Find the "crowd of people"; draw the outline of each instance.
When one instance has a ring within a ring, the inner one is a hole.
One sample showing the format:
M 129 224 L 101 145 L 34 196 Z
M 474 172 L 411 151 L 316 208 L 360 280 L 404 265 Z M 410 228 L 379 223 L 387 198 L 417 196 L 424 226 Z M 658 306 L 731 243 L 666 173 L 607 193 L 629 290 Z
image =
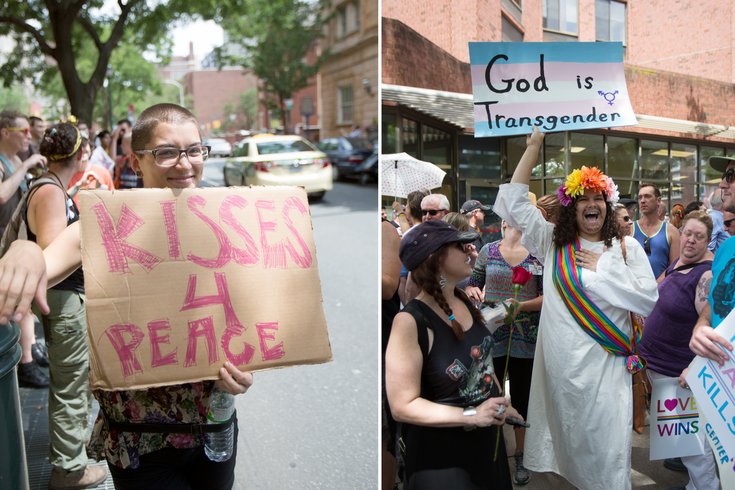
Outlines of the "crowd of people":
M 385 216 L 382 231 L 382 322 L 384 377 L 383 410 L 383 488 L 393 488 L 398 477 L 406 488 L 508 488 L 529 483 L 533 472 L 554 472 L 579 489 L 631 489 L 631 455 L 633 411 L 632 374 L 642 373 L 647 381 L 676 377 L 685 388 L 684 371 L 697 354 L 723 363 L 732 345 L 713 330 L 732 309 L 730 268 L 735 238 L 735 157 L 712 157 L 708 164 L 723 174 L 719 187 L 702 202 L 673 205 L 669 217 L 656 184 L 642 183 L 635 199 L 621 199 L 615 182 L 594 166 L 573 170 L 556 193 L 537 198 L 528 190 L 532 172 L 545 136 L 535 129 L 509 183 L 501 185 L 493 206 L 471 200 L 454 213 L 446 196 L 419 190 L 408 195 L 405 203 L 394 202 L 392 216 Z M 712 451 L 706 443 L 704 454 L 666 460 L 664 466 L 688 473 L 687 489 L 716 490 L 720 484 Z M 485 213 L 491 210 L 500 218 L 501 240 L 482 241 L 480 233 Z M 505 457 L 505 440 L 496 433 L 506 422 L 514 426 L 515 452 Z M 482 311 L 496 310 L 502 304 L 501 317 L 484 317 Z M 527 276 L 522 282 L 515 279 L 519 267 Z
M 88 457 L 107 461 L 116 489 L 208 488 L 229 489 L 233 485 L 237 444 L 229 460 L 215 463 L 206 456 L 203 446 L 210 403 L 214 388 L 234 394 L 245 393 L 253 381 L 252 375 L 226 363 L 221 367 L 219 380 L 144 389 L 115 391 L 89 390 L 89 359 L 78 207 L 72 199 L 80 189 L 149 187 L 197 187 L 208 152 L 202 141 L 197 120 L 189 110 L 173 104 L 159 104 L 142 111 L 133 127 L 128 120 L 119 122 L 112 134 L 102 130 L 91 140 L 86 125 L 74 119 L 46 126 L 39 118 L 32 120 L 16 112 L 0 112 L 0 159 L 3 163 L 1 188 L 3 228 L 10 223 L 17 207 L 28 232 L 28 240 L 13 240 L 0 262 L 0 277 L 4 286 L 0 323 L 14 321 L 30 325 L 31 346 L 34 322 L 30 309 L 31 296 L 36 293 L 36 303 L 48 351 L 50 380 L 37 370 L 24 368 L 33 361 L 35 349 L 30 346 L 18 369 L 20 385 L 49 389 L 49 461 L 52 466 L 50 489 L 94 488 L 108 477 L 105 465 L 88 465 Z M 89 441 L 87 436 L 92 394 L 101 407 Z M 29 184 L 26 174 L 38 167 Z

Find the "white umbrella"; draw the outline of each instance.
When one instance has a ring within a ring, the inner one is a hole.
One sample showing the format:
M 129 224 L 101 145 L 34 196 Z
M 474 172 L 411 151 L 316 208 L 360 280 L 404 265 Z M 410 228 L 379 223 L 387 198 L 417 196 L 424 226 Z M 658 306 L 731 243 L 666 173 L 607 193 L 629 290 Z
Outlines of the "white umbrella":
M 405 198 L 410 192 L 433 189 L 441 186 L 446 173 L 433 163 L 419 160 L 404 152 L 405 153 L 385 154 L 380 156 L 381 194 Z

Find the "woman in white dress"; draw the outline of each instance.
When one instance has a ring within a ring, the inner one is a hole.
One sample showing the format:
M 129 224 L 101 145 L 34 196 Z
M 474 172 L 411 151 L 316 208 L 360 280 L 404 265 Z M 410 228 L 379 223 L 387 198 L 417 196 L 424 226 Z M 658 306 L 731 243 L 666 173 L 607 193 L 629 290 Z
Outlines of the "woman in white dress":
M 544 295 L 531 387 L 528 420 L 531 426 L 526 435 L 525 466 L 533 471 L 558 473 L 580 489 L 630 489 L 632 403 L 631 374 L 640 368 L 641 362 L 636 356 L 629 311 L 646 316 L 653 308 L 658 296 L 655 279 L 643 249 L 632 237 L 624 237 L 625 256 L 617 237 L 612 205 L 619 197 L 613 181 L 597 169 L 584 167 L 571 173 L 558 193 L 561 204 L 557 225 L 547 222 L 528 198 L 528 185 L 544 136 L 536 130 L 527 139 L 527 148 L 509 184 L 502 185 L 494 209 L 498 215 L 523 232 L 528 250 L 544 263 L 543 285 Z

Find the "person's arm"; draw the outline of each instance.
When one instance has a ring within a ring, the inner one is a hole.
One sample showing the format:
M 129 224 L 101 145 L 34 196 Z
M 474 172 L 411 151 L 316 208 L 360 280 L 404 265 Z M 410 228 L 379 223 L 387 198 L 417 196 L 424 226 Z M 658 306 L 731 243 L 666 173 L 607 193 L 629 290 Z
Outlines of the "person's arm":
M 219 372 L 221 379 L 216 381 L 216 386 L 220 389 L 234 395 L 242 394 L 246 393 L 253 383 L 253 374 L 250 372 L 242 371 L 240 370 L 229 362 L 225 362 L 225 364 L 221 367 Z
M 716 332 L 711 326 L 711 305 L 707 302 L 694 327 L 689 344 L 690 350 L 697 355 L 708 358 L 717 362 L 721 367 L 728 360 L 728 356 L 722 349 L 733 350 L 732 344 Z
M 52 287 L 66 278 L 73 272 L 82 265 L 80 220 L 66 227 L 43 251 L 45 261 L 48 280 L 48 287 Z
M 669 265 L 679 258 L 680 254 L 680 234 L 678 230 L 671 224 L 667 222 L 667 231 L 669 239 L 670 246 L 669 261 Z
M 484 300 L 483 288 L 485 287 L 486 277 L 486 267 L 490 244 L 486 244 L 480 251 L 468 281 L 468 284 L 465 288 L 465 292 L 471 300 L 482 303 Z
M 426 426 L 443 427 L 500 425 L 504 423 L 505 413 L 498 415 L 497 411 L 501 405 L 506 406 L 505 398 L 500 397 L 487 399 L 476 407 L 476 414 L 472 416 L 463 415 L 463 408 L 436 403 L 421 397 L 421 375 L 423 364 L 423 358 L 418 342 L 416 322 L 409 313 L 399 313 L 394 320 L 386 353 L 386 373 L 385 378 L 387 395 L 393 417 L 398 421 Z
M 28 169 L 40 163 L 45 165 L 46 158 L 39 154 L 34 154 L 24 161 L 7 179 L 0 184 L 0 205 L 3 205 L 11 199 L 24 179 Z M 4 172 L 7 171 L 4 167 L 0 165 L 0 169 Z
M 44 250 L 67 226 L 66 201 L 66 197 L 63 191 L 55 185 L 44 185 L 28 192 L 33 192 L 29 197 L 27 214 L 29 230 L 34 233 L 36 237 L 36 243 Z
M 711 286 L 712 278 L 712 273 L 710 269 L 702 274 L 696 288 L 695 295 L 695 308 L 699 316 L 701 316 L 708 304 L 708 297 Z
M 0 260 L 0 323 L 7 323 L 9 319 L 19 322 L 30 310 L 31 303 L 35 297 L 37 303 L 43 313 L 48 313 L 49 309 L 46 300 L 47 278 L 43 252 L 37 244 L 26 240 L 15 240 Z
M 395 228 L 389 222 L 381 222 L 381 296 L 383 300 L 388 300 L 394 295 L 398 287 L 400 279 L 401 263 L 399 257 L 400 238 Z
M 544 134 L 540 132 L 537 127 L 533 127 L 533 134 L 527 136 L 526 141 L 527 146 L 512 176 L 511 183 L 529 184 L 532 171 L 538 160 L 538 156 L 544 139 Z

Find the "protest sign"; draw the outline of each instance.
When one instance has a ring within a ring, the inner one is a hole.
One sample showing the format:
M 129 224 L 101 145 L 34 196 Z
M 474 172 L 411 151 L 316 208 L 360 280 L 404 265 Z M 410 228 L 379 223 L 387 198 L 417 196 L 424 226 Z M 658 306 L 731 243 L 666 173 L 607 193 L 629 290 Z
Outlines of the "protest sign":
M 623 66 L 623 48 L 621 43 L 568 43 L 564 42 L 516 43 L 470 42 L 469 46 L 474 107 L 475 137 L 505 136 L 531 133 L 533 125 L 543 132 L 563 131 L 633 125 L 637 123 L 628 95 Z
M 719 440 L 719 445 L 726 454 L 735 454 L 735 353 L 722 350 L 728 354 L 728 359 L 722 367 L 712 360 L 698 356 L 690 363 L 686 379 L 696 399 L 700 412 L 705 416 Z M 735 309 L 718 325 L 715 331 L 731 343 L 735 342 Z
M 706 435 L 718 466 L 721 488 L 726 489 L 731 489 L 735 488 L 735 460 L 723 447 L 719 438 L 710 424 L 704 415 L 700 414 L 700 425 Z M 710 451 L 706 447 L 705 450 Z
M 650 459 L 654 460 L 702 454 L 704 438 L 695 400 L 690 391 L 680 387 L 677 378 L 662 378 L 653 380 L 652 385 L 650 416 Z
M 85 281 L 92 387 L 107 390 L 140 388 L 219 378 L 218 371 L 226 361 L 250 371 L 290 365 L 325 362 L 331 359 L 309 209 L 304 189 L 295 187 L 255 187 L 251 188 L 145 189 L 130 191 L 91 191 L 80 193 L 83 265 Z

